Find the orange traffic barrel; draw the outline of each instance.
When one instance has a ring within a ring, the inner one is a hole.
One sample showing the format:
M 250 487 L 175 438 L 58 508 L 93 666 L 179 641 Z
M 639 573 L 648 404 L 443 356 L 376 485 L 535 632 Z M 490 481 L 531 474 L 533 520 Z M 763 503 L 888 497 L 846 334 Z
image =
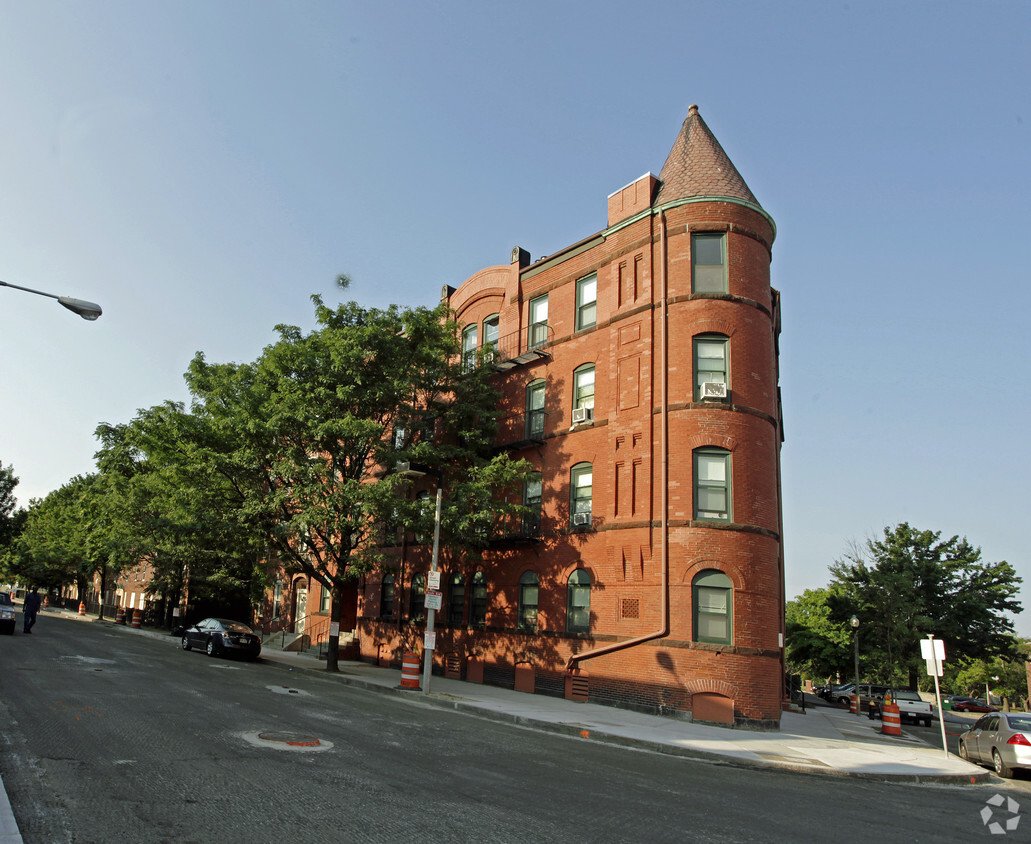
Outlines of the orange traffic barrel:
M 406 652 L 403 657 L 401 680 L 401 689 L 421 690 L 420 681 L 420 663 L 418 654 L 411 652 Z
M 125 607 L 118 606 L 116 613 L 116 624 L 125 624 Z
M 49 600 L 48 595 L 44 595 L 43 599 L 42 606 L 45 609 L 49 607 Z
M 850 714 L 858 714 L 858 707 L 857 696 L 853 693 L 850 697 Z
M 885 701 L 882 705 L 881 709 L 882 717 L 882 734 L 900 736 L 902 735 L 900 720 L 900 712 L 899 708 L 896 704 Z
M 131 626 L 134 628 L 140 628 L 142 624 L 143 613 L 141 609 L 137 609 L 133 611 L 133 616 Z
M 84 602 L 80 600 L 80 604 L 78 610 L 78 614 L 83 617 L 86 613 L 86 607 Z

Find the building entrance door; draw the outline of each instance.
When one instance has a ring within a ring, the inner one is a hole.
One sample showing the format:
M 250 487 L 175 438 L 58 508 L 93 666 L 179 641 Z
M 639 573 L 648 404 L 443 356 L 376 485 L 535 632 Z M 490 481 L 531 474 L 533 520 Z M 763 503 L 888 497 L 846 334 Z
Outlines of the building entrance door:
M 303 634 L 306 620 L 307 588 L 304 586 L 297 586 L 296 591 L 295 634 Z

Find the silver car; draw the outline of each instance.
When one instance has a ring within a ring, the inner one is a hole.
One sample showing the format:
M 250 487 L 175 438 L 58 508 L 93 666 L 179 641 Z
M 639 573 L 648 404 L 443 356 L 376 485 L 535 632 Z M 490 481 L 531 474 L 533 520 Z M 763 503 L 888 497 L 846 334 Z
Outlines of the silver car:
M 1015 768 L 1031 769 L 1031 713 L 1021 712 L 995 712 L 984 715 L 962 733 L 959 739 L 959 753 L 962 758 L 974 763 L 991 765 L 1000 777 L 1011 777 Z

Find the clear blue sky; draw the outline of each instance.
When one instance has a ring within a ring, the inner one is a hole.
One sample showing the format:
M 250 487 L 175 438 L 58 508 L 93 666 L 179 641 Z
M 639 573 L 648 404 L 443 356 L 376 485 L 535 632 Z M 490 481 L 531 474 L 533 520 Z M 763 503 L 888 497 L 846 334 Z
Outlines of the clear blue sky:
M 0 335 L 5 361 L 0 419 L 0 463 L 14 465 L 23 504 L 92 469 L 97 423 L 129 421 L 140 407 L 187 398 L 182 375 L 197 350 L 216 361 L 253 359 L 272 338 L 275 323 L 312 326 L 311 293 L 336 301 L 335 274 L 352 275 L 350 296 L 368 305 L 433 305 L 443 283 L 457 285 L 481 267 L 505 262 L 516 244 L 538 258 L 604 228 L 608 194 L 661 165 L 693 102 L 778 226 L 772 281 L 783 293 L 782 377 L 787 439 L 783 450 L 788 596 L 828 582 L 827 567 L 849 547 L 900 521 L 966 537 L 990 560 L 1007 559 L 1028 577 L 1029 359 L 1031 196 L 1031 4 L 1024 2 L 522 2 L 274 2 L 251 0 L 153 2 L 0 0 L 0 280 L 101 302 L 105 316 L 89 324 L 41 297 L 0 288 Z M 1018 632 L 1031 636 L 1031 609 L 1016 621 Z

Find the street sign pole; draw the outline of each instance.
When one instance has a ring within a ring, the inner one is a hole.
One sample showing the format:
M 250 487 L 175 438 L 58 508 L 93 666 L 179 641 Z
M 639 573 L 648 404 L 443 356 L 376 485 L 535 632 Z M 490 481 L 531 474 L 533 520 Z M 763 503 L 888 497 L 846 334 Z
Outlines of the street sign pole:
M 432 674 L 433 651 L 435 647 L 435 609 L 427 608 L 427 616 L 426 631 L 424 641 L 424 656 L 423 675 L 421 687 L 424 694 L 429 694 Z M 439 585 L 438 562 L 442 500 L 442 480 L 438 477 L 436 496 L 435 523 L 431 563 L 430 581 Z
M 934 634 L 929 634 L 928 638 L 921 641 L 921 650 L 927 669 L 927 673 L 934 677 L 935 691 L 939 714 L 939 720 L 944 753 L 949 757 L 944 720 L 944 713 L 939 682 L 939 678 L 943 673 L 943 663 L 945 659 L 944 641 L 934 639 Z

